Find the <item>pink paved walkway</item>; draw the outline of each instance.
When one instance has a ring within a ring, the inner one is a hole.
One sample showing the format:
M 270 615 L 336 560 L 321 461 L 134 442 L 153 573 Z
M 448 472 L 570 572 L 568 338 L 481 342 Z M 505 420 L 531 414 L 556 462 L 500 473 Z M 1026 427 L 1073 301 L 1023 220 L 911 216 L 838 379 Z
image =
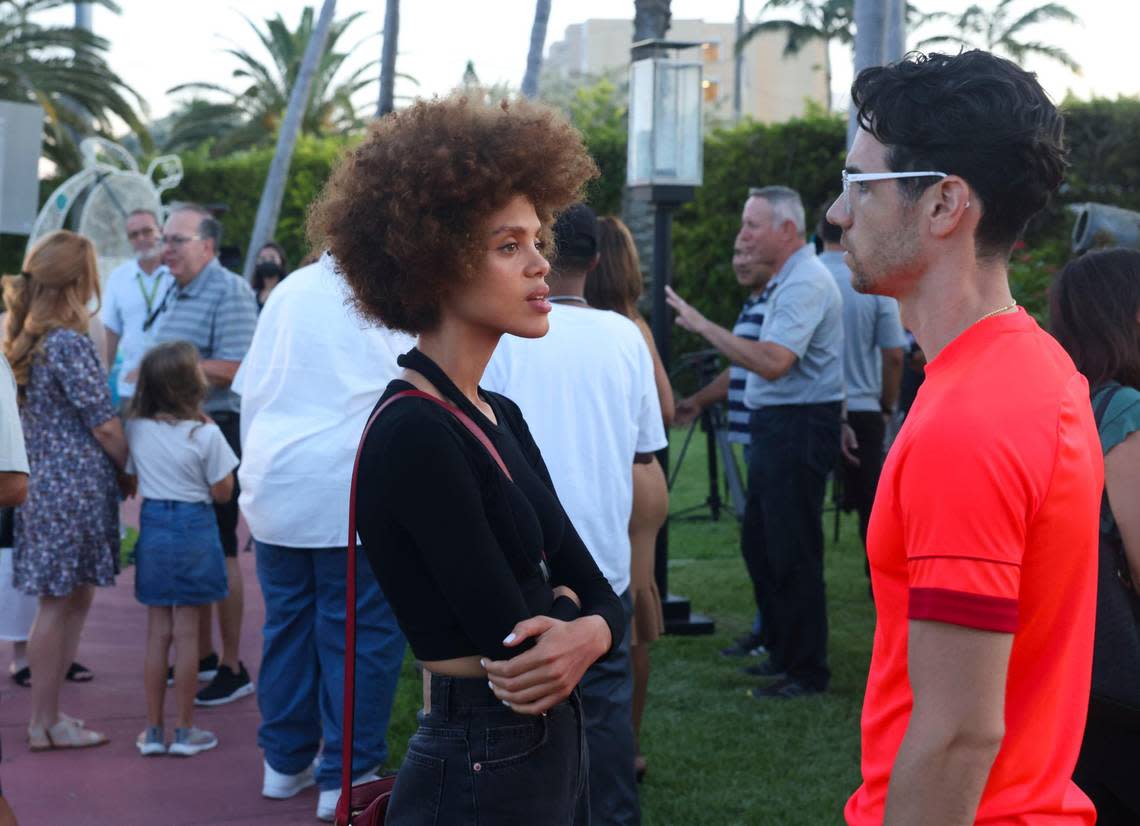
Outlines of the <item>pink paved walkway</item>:
M 25 747 L 28 693 L 4 677 L 0 682 L 0 736 L 3 742 L 3 761 L 0 772 L 4 792 L 22 826 L 62 826 L 67 823 L 88 826 L 196 826 L 200 824 L 274 824 L 280 826 L 315 825 L 316 790 L 309 789 L 287 802 L 261 798 L 262 756 L 255 743 L 259 717 L 254 695 L 221 707 L 198 710 L 195 722 L 219 734 L 220 746 L 193 758 L 139 757 L 133 741 L 145 725 L 142 679 L 145 609 L 133 599 L 134 568 L 121 575 L 115 588 L 99 589 L 80 646 L 79 659 L 96 673 L 95 681 L 82 685 L 66 684 L 62 697 L 63 709 L 111 737 L 110 744 L 95 749 L 31 754 Z M 241 659 L 257 680 L 264 607 L 254 571 L 253 553 L 240 553 L 246 597 Z M 6 674 L 9 651 L 0 648 L 0 674 Z M 167 715 L 172 720 L 173 698 L 167 694 Z

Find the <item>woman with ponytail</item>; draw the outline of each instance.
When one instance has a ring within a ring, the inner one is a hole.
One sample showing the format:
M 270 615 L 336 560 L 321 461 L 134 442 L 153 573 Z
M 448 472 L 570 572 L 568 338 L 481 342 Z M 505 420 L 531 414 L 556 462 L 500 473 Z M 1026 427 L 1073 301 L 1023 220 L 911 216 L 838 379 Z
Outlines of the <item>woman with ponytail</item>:
M 100 295 L 94 245 L 81 235 L 61 230 L 44 237 L 29 253 L 21 273 L 3 278 L 3 298 L 7 311 L 2 347 L 16 378 L 21 417 L 30 467 L 27 501 L 15 512 L 13 582 L 15 588 L 38 598 L 37 614 L 28 644 L 28 658 L 32 676 L 32 709 L 28 732 L 30 749 L 41 750 L 96 746 L 108 742 L 105 735 L 88 729 L 59 710 L 59 688 L 69 664 L 73 662 L 95 587 L 113 585 L 117 567 L 119 536 L 117 471 L 120 475 L 127 461 L 127 445 L 95 347 L 87 332 L 92 313 L 87 304 Z

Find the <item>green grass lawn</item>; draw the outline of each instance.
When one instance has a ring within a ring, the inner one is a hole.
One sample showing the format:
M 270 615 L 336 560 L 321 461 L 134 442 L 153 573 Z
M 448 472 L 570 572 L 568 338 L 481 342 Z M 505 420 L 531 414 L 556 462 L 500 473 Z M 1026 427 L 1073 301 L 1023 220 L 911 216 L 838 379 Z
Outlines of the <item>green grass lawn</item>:
M 699 637 L 665 637 L 654 645 L 650 697 L 641 736 L 650 771 L 640 789 L 645 826 L 756 824 L 786 826 L 842 823 L 842 805 L 859 782 L 859 717 L 874 625 L 854 515 L 843 515 L 839 543 L 833 542 L 831 513 L 825 516 L 832 687 L 827 695 L 793 701 L 760 703 L 746 694 L 758 681 L 737 672 L 743 662 L 719 656 L 718 650 L 749 627 L 754 605 L 738 546 L 739 530 L 735 519 L 726 512 L 718 522 L 673 520 L 670 525 L 669 590 L 691 599 L 694 610 L 716 619 L 716 635 Z M 392 765 L 397 765 L 415 725 L 414 713 L 420 702 L 420 684 L 409 659 L 405 666 L 391 728 Z M 703 437 L 694 438 L 673 492 L 673 512 L 703 502 L 708 492 Z M 673 432 L 674 456 L 685 432 Z

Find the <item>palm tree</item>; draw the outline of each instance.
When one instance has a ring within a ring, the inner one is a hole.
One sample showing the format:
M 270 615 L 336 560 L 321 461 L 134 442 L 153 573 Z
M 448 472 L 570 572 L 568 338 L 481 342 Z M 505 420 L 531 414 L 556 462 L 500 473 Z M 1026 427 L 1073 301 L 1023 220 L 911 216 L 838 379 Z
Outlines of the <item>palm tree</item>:
M 521 93 L 524 97 L 534 99 L 537 95 L 547 27 L 551 8 L 551 0 L 537 0 L 525 73 L 521 88 Z
M 319 17 L 312 31 L 312 38 L 307 41 L 293 85 L 289 91 L 289 98 L 284 119 L 278 132 L 276 147 L 259 204 L 242 275 L 247 279 L 252 279 L 258 249 L 273 236 L 279 214 L 291 160 L 301 128 L 301 122 L 309 101 L 318 65 L 326 50 L 335 12 L 336 0 L 324 0 Z
M 785 19 L 763 20 L 749 27 L 737 41 L 736 48 L 739 54 L 753 38 L 766 31 L 783 31 L 786 35 L 784 56 L 796 55 L 807 42 L 818 38 L 824 42 L 824 70 L 829 102 L 831 93 L 832 73 L 830 54 L 830 45 L 833 40 L 845 44 L 852 44 L 853 38 L 854 0 L 768 0 L 762 9 L 761 13 L 798 6 L 801 13 L 800 21 Z
M 399 0 L 386 0 L 386 8 L 381 63 L 380 92 L 377 116 L 383 116 L 394 110 L 394 87 L 399 25 Z
M 192 147 L 206 139 L 213 139 L 212 153 L 217 154 L 271 143 L 284 117 L 290 93 L 298 76 L 305 47 L 314 35 L 314 10 L 306 6 L 296 30 L 290 30 L 281 15 L 266 20 L 264 30 L 246 18 L 270 59 L 266 62 L 237 47 L 224 50 L 241 64 L 233 72 L 233 77 L 246 86 L 237 92 L 217 84 L 196 82 L 177 85 L 168 92 L 205 92 L 222 96 L 223 100 L 204 103 L 190 100 L 174 123 L 166 148 Z M 337 52 L 338 41 L 362 13 L 358 12 L 332 23 L 325 48 L 317 66 L 308 103 L 301 120 L 301 134 L 320 136 L 342 133 L 363 124 L 353 101 L 354 95 L 377 81 L 376 62 L 365 63 L 342 80 L 337 77 L 359 43 Z
M 1004 53 L 1020 64 L 1029 56 L 1042 56 L 1062 64 L 1076 74 L 1080 74 L 1081 67 L 1068 52 L 1059 46 L 1038 40 L 1026 40 L 1026 30 L 1036 25 L 1047 22 L 1062 22 L 1074 24 L 1081 22 L 1076 14 L 1060 3 L 1050 2 L 1031 9 L 1014 18 L 1013 7 L 1018 0 L 1000 0 L 990 12 L 974 4 L 957 16 L 944 13 L 929 15 L 929 19 L 947 19 L 952 21 L 957 33 L 924 38 L 916 46 L 920 51 L 946 45 L 962 48 L 979 48 L 993 52 Z
M 81 164 L 78 148 L 79 139 L 91 133 L 113 138 L 115 130 L 114 118 L 121 120 L 138 136 L 144 148 L 151 149 L 150 136 L 139 114 L 147 111 L 142 98 L 112 70 L 105 59 L 109 46 L 108 41 L 80 28 L 40 24 L 31 18 L 34 14 L 70 4 L 65 0 L 0 0 L 0 100 L 39 104 L 45 111 L 44 154 L 65 173 L 77 170 Z M 102 6 L 117 13 L 121 10 L 113 0 L 95 0 Z

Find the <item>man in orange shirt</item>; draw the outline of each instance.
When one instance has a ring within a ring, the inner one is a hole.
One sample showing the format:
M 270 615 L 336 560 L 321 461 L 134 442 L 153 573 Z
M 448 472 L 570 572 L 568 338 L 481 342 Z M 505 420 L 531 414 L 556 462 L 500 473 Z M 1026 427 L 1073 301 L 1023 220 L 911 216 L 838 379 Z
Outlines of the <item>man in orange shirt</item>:
M 828 211 L 828 220 L 840 227 L 856 290 L 898 298 L 904 320 L 929 358 L 925 382 L 885 463 L 869 528 L 868 548 L 878 620 L 862 719 L 862 783 L 844 812 L 851 826 L 1092 825 L 1094 807 L 1070 780 L 1079 750 L 1089 692 L 1096 591 L 1097 527 L 1103 469 L 1086 383 L 1062 349 L 1011 299 L 1007 264 L 1013 243 L 1060 182 L 1064 166 L 1061 117 L 1032 75 L 988 53 L 973 51 L 955 56 L 922 56 L 862 71 L 851 89 L 861 128 L 847 158 L 843 194 Z

